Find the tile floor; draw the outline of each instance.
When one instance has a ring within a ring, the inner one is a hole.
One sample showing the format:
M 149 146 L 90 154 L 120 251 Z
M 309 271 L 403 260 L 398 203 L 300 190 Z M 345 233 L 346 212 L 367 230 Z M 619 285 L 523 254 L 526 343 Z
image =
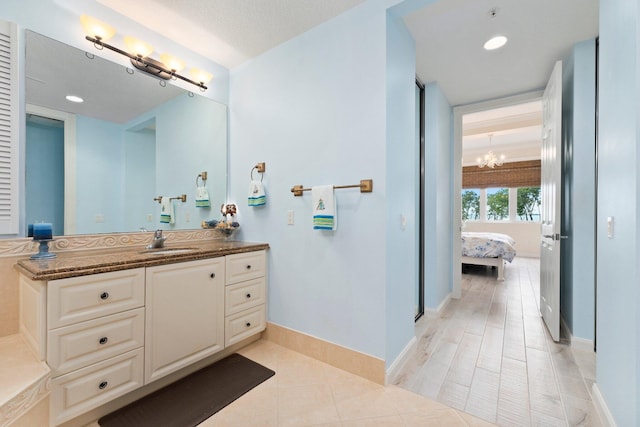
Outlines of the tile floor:
M 564 338 L 559 344 L 552 341 L 540 317 L 537 302 L 539 295 L 539 259 L 517 258 L 505 270 L 505 282 L 496 282 L 496 270 L 479 266 L 466 266 L 462 276 L 462 299 L 451 301 L 439 315 L 424 316 L 416 324 L 417 349 L 394 382 L 399 386 L 500 426 L 601 426 L 591 399 L 591 390 L 595 377 L 595 353 L 570 347 Z
M 470 426 L 479 427 L 492 425 L 474 417 L 437 402 L 392 385 L 384 387 L 268 341 L 260 340 L 243 349 L 239 353 L 276 371 L 276 375 L 255 388 L 202 423 L 199 427 L 244 426 L 293 426 L 297 427 L 310 426 L 340 427 L 375 426 Z

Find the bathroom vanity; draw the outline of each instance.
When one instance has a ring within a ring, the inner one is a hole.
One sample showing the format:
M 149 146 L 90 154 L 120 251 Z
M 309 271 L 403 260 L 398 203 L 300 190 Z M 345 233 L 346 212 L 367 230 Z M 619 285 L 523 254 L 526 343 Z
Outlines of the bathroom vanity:
M 50 419 L 52 425 L 58 425 L 172 374 L 179 373 L 195 363 L 210 358 L 257 336 L 266 326 L 266 244 L 241 242 L 210 241 L 191 243 L 179 248 L 165 248 L 160 250 L 122 249 L 63 254 L 52 260 L 40 261 L 27 259 L 18 261 L 20 276 L 20 329 L 41 360 L 45 360 L 51 369 Z

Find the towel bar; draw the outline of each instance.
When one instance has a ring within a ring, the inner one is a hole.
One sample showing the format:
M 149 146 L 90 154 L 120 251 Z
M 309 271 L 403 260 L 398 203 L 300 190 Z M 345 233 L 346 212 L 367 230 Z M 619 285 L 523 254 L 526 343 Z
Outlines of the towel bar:
M 371 179 L 360 180 L 360 184 L 349 185 L 333 186 L 334 189 L 359 188 L 361 193 L 368 193 L 372 192 L 373 186 L 373 180 Z M 301 185 L 297 185 L 292 187 L 290 191 L 296 196 L 302 196 L 304 191 L 310 191 L 312 188 L 305 188 Z
M 187 195 L 185 194 L 180 195 L 182 196 L 172 197 L 171 196 L 170 200 L 181 200 L 183 203 L 186 202 L 187 198 Z

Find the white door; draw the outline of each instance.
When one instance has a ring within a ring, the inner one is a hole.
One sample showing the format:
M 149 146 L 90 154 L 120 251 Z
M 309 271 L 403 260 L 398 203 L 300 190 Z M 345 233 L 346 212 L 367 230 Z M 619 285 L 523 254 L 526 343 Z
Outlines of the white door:
M 561 138 L 562 88 L 562 62 L 558 61 L 555 65 L 543 96 L 543 119 L 541 165 L 541 193 L 542 197 L 541 226 L 540 291 L 540 308 L 543 319 L 554 341 L 559 341 L 560 335 L 560 262 L 561 226 L 561 185 L 562 161 Z

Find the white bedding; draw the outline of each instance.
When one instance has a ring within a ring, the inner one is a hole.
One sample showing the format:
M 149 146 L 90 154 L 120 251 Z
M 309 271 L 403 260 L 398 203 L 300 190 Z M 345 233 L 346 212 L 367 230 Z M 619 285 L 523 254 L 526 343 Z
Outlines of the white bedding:
M 508 235 L 499 233 L 479 232 L 462 232 L 462 256 L 478 258 L 492 258 L 501 257 L 510 263 L 517 254 L 514 247 L 516 242 Z

